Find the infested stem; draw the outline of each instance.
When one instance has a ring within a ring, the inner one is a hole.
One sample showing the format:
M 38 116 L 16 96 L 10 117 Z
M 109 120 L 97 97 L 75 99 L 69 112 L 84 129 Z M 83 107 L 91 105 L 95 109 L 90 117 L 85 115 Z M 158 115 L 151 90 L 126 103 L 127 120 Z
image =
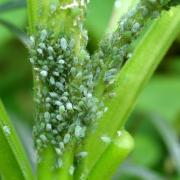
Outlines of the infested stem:
M 112 15 L 110 19 L 109 25 L 107 30 L 107 34 L 109 33 L 113 33 L 117 28 L 120 17 L 122 17 L 122 15 L 126 13 L 129 8 L 130 10 L 131 6 L 133 6 L 136 2 L 136 0 L 135 1 L 133 0 L 115 0 L 114 6 L 112 11 Z
M 102 135 L 106 135 L 110 138 L 113 138 L 115 133 L 120 129 L 121 129 L 127 119 L 129 114 L 132 110 L 136 101 L 137 97 L 141 91 L 145 84 L 147 82 L 167 51 L 170 46 L 175 39 L 178 33 L 178 28 L 180 24 L 180 17 L 179 10 L 180 6 L 175 8 L 172 8 L 170 12 L 163 13 L 160 19 L 156 20 L 151 26 L 144 36 L 140 43 L 136 49 L 131 60 L 127 62 L 118 75 L 115 81 L 117 85 L 115 89 L 116 94 L 117 94 L 116 98 L 111 99 L 106 101 L 106 105 L 109 109 L 105 114 L 101 120 L 98 126 L 96 131 L 90 134 L 86 139 L 86 143 L 83 149 L 88 152 L 88 157 L 84 161 L 79 168 L 83 168 L 85 172 L 89 173 L 92 169 L 100 159 L 103 152 L 108 148 L 108 144 L 105 145 L 101 140 Z M 158 48 L 151 53 L 152 47 L 156 47 L 158 43 Z M 163 32 L 165 28 L 167 31 Z M 163 37 L 159 40 L 159 37 Z M 92 148 L 96 146 L 96 149 Z M 118 110 L 115 108 L 118 107 Z M 173 34 L 170 32 L 174 32 Z

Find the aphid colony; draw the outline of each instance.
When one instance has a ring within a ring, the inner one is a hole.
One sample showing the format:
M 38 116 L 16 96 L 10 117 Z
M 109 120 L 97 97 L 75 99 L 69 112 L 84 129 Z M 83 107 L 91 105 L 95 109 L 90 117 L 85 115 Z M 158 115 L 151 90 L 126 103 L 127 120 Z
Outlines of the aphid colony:
M 74 39 L 69 39 L 65 37 L 60 37 L 56 41 L 51 33 L 44 29 L 43 28 L 37 38 L 31 37 L 31 58 L 30 60 L 33 66 L 36 83 L 35 90 L 35 100 L 37 104 L 36 121 L 36 125 L 34 128 L 34 133 L 38 150 L 40 150 L 45 147 L 49 143 L 54 145 L 56 153 L 60 155 L 64 149 L 64 145 L 68 143 L 73 138 L 79 140 L 85 136 L 87 126 L 94 120 L 95 120 L 103 114 L 104 108 L 103 104 L 99 103 L 98 99 L 92 95 L 94 86 L 93 77 L 92 63 L 88 54 L 82 49 L 79 56 L 74 56 L 74 50 L 75 44 Z
M 36 35 L 30 37 L 31 42 L 30 55 L 30 62 L 32 63 L 33 67 L 35 87 L 34 87 L 36 107 L 36 123 L 33 130 L 35 138 L 35 143 L 38 151 L 42 150 L 49 144 L 53 145 L 55 152 L 60 156 L 63 154 L 65 145 L 74 140 L 79 141 L 86 135 L 87 127 L 103 115 L 108 109 L 103 103 L 103 97 L 100 101 L 96 96 L 96 89 L 101 81 L 103 82 L 102 90 L 100 96 L 105 95 L 115 96 L 112 89 L 108 87 L 114 86 L 115 76 L 125 61 L 130 58 L 134 47 L 133 43 L 139 35 L 140 31 L 149 17 L 154 17 L 158 15 L 162 7 L 168 3 L 161 1 L 150 0 L 148 1 L 143 1 L 121 18 L 117 29 L 114 33 L 103 40 L 100 44 L 99 50 L 91 57 L 85 49 L 87 38 L 81 25 L 78 31 L 73 31 L 83 33 L 79 35 L 84 40 L 83 45 L 77 48 L 77 44 L 73 34 L 61 33 L 54 33 L 52 29 L 44 27 L 39 27 Z M 107 136 L 102 135 L 101 140 L 107 143 L 111 142 L 111 138 Z M 88 156 L 87 152 L 80 152 L 78 156 L 84 157 Z M 60 158 L 58 161 L 58 167 L 61 167 L 63 163 Z M 70 172 L 73 173 L 75 167 L 71 167 Z M 56 11 L 56 8 L 51 6 L 51 10 Z M 80 18 L 77 18 L 77 22 L 79 22 Z M 76 0 L 72 2 L 76 4 Z M 78 25 L 77 23 L 71 26 Z M 85 1 L 79 1 L 82 3 Z
M 168 8 L 169 1 L 165 0 L 142 0 L 134 7 L 129 10 L 126 14 L 122 16 L 118 24 L 117 30 L 113 33 L 103 39 L 100 43 L 99 49 L 92 58 L 93 58 L 95 62 L 99 59 L 99 63 L 103 65 L 101 70 L 99 64 L 95 68 L 98 73 L 96 76 L 100 78 L 103 82 L 105 87 L 105 93 L 114 83 L 116 74 L 122 66 L 127 60 L 131 58 L 134 49 L 136 45 L 136 40 L 139 36 L 142 29 L 149 19 L 158 17 L 162 9 Z M 112 91 L 109 96 L 113 95 Z M 106 71 L 102 70 L 105 69 Z

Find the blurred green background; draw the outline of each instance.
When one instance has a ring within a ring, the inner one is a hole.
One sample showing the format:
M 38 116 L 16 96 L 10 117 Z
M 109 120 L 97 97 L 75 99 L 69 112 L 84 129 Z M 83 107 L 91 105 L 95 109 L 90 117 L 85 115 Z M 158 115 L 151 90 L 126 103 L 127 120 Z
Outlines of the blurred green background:
M 153 77 L 148 84 L 141 95 L 133 112 L 128 122 L 126 127 L 135 139 L 135 148 L 129 157 L 118 170 L 113 179 L 147 179 L 151 180 L 158 179 L 180 179 L 180 35 L 179 35 Z M 9 1 L 5 0 L 0 0 L 0 97 L 3 101 L 8 112 L 23 142 L 32 163 L 34 166 L 35 156 L 31 132 L 33 121 L 33 114 L 34 110 L 33 101 L 33 87 L 31 66 L 28 60 L 28 54 L 27 49 L 20 40 L 23 35 L 20 31 L 27 32 L 27 14 L 24 0 Z M 90 37 L 88 48 L 92 52 L 97 48 L 97 44 L 105 32 L 107 27 L 113 6 L 114 0 L 91 0 L 88 10 L 86 25 L 88 29 Z

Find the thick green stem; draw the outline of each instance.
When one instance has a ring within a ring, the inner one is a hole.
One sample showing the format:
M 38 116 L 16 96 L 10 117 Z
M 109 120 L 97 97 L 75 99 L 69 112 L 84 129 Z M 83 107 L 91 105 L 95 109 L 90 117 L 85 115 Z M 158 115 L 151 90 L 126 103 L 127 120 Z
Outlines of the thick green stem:
M 88 175 L 92 169 L 100 159 L 103 152 L 108 148 L 108 144 L 104 144 L 100 138 L 105 135 L 109 137 L 109 138 L 113 138 L 118 129 L 121 129 L 127 119 L 135 104 L 137 98 L 145 84 L 150 78 L 165 54 L 177 36 L 179 31 L 180 23 L 180 7 L 175 7 L 177 8 L 173 8 L 168 12 L 164 12 L 159 19 L 153 22 L 151 26 L 147 32 L 141 40 L 134 53 L 132 57 L 126 64 L 117 77 L 116 82 L 115 93 L 117 94 L 116 97 L 105 103 L 108 108 L 108 110 L 103 117 L 100 122 L 95 132 L 91 133 L 87 138 L 85 147 L 82 149 L 88 152 L 88 156 L 81 165 L 81 166 Z
M 71 180 L 73 179 L 74 169 L 74 164 L 73 166 L 74 160 L 74 151 L 75 147 L 74 146 L 74 142 L 73 145 L 68 145 L 70 146 L 66 147 L 66 151 L 63 155 L 63 159 L 62 157 L 63 163 L 62 168 L 60 168 L 56 175 L 57 175 L 57 179 L 62 180 L 60 179 L 65 180 Z
M 134 143 L 133 139 L 130 134 L 126 131 L 122 130 L 124 131 L 119 131 L 119 135 L 118 133 L 117 135 L 103 154 L 96 165 L 94 167 L 88 177 L 89 180 L 93 180 L 102 179 L 107 180 L 111 179 L 114 174 L 114 173 L 119 166 L 120 163 L 126 158 L 133 148 L 134 147 Z

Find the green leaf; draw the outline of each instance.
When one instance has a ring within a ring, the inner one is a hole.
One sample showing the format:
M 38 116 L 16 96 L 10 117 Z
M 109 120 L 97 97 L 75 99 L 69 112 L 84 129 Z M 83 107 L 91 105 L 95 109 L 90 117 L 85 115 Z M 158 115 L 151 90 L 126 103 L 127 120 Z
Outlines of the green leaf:
M 0 151 L 0 173 L 3 179 L 8 180 L 6 179 L 21 180 L 32 180 L 34 179 L 30 165 L 23 148 L 21 143 L 9 119 L 7 115 L 3 105 L 1 101 L 0 102 Z
M 147 111 L 156 112 L 159 114 L 163 114 L 163 115 L 167 120 L 171 121 L 175 120 L 176 115 L 179 110 L 180 105 L 180 101 L 176 100 L 180 98 L 180 91 L 179 74 L 180 70 L 177 75 L 170 75 L 172 76 L 164 75 L 155 75 L 148 85 L 144 90 L 139 99 L 137 103 L 137 109 L 143 111 Z M 175 64 L 176 68 L 178 68 L 178 64 Z M 173 67 L 173 73 L 176 71 Z M 173 63 L 173 59 L 171 59 L 171 63 Z M 177 59 L 177 63 L 179 59 Z
M 88 156 L 85 161 L 85 162 L 80 165 L 84 166 L 84 170 L 88 172 L 93 168 L 98 161 L 102 154 L 108 147 L 108 145 L 106 145 L 101 141 L 101 137 L 105 134 L 112 138 L 116 134 L 117 130 L 122 128 L 132 110 L 139 95 L 146 83 L 150 78 L 171 45 L 176 38 L 179 32 L 180 20 L 180 7 L 175 7 L 177 8 L 173 8 L 168 12 L 164 12 L 159 19 L 155 20 L 149 28 L 141 40 L 136 48 L 134 53 L 132 57 L 125 65 L 118 75 L 116 81 L 116 86 L 114 90 L 116 94 L 116 97 L 111 99 L 106 102 L 106 106 L 108 107 L 108 111 L 104 115 L 101 120 L 95 132 L 93 131 L 86 139 L 86 143 L 84 149 L 88 152 Z
M 156 115 L 152 115 L 151 119 L 150 117 L 149 119 L 157 130 L 161 136 L 163 140 L 167 147 L 172 159 L 178 173 L 180 176 L 180 144 L 178 138 L 178 137 L 175 133 L 175 132 L 171 126 L 167 121 Z
M 25 8 L 26 6 L 26 1 L 24 0 L 18 0 L 14 1 L 10 1 L 0 4 L 0 13 L 2 13 L 8 11 L 17 9 L 21 8 Z
M 8 22 L 2 19 L 0 19 L 0 24 L 2 24 L 4 26 L 18 37 L 18 38 L 24 45 L 28 47 L 30 43 L 28 36 L 22 31 L 17 27 L 11 23 Z
M 118 170 L 116 174 L 113 179 L 114 180 L 118 180 L 122 178 L 124 174 L 125 175 L 131 176 L 131 179 L 136 177 L 136 178 L 140 179 L 151 180 L 164 180 L 165 178 L 160 176 L 160 175 L 153 171 L 137 164 L 129 163 L 127 163 L 127 162 L 123 164 Z

